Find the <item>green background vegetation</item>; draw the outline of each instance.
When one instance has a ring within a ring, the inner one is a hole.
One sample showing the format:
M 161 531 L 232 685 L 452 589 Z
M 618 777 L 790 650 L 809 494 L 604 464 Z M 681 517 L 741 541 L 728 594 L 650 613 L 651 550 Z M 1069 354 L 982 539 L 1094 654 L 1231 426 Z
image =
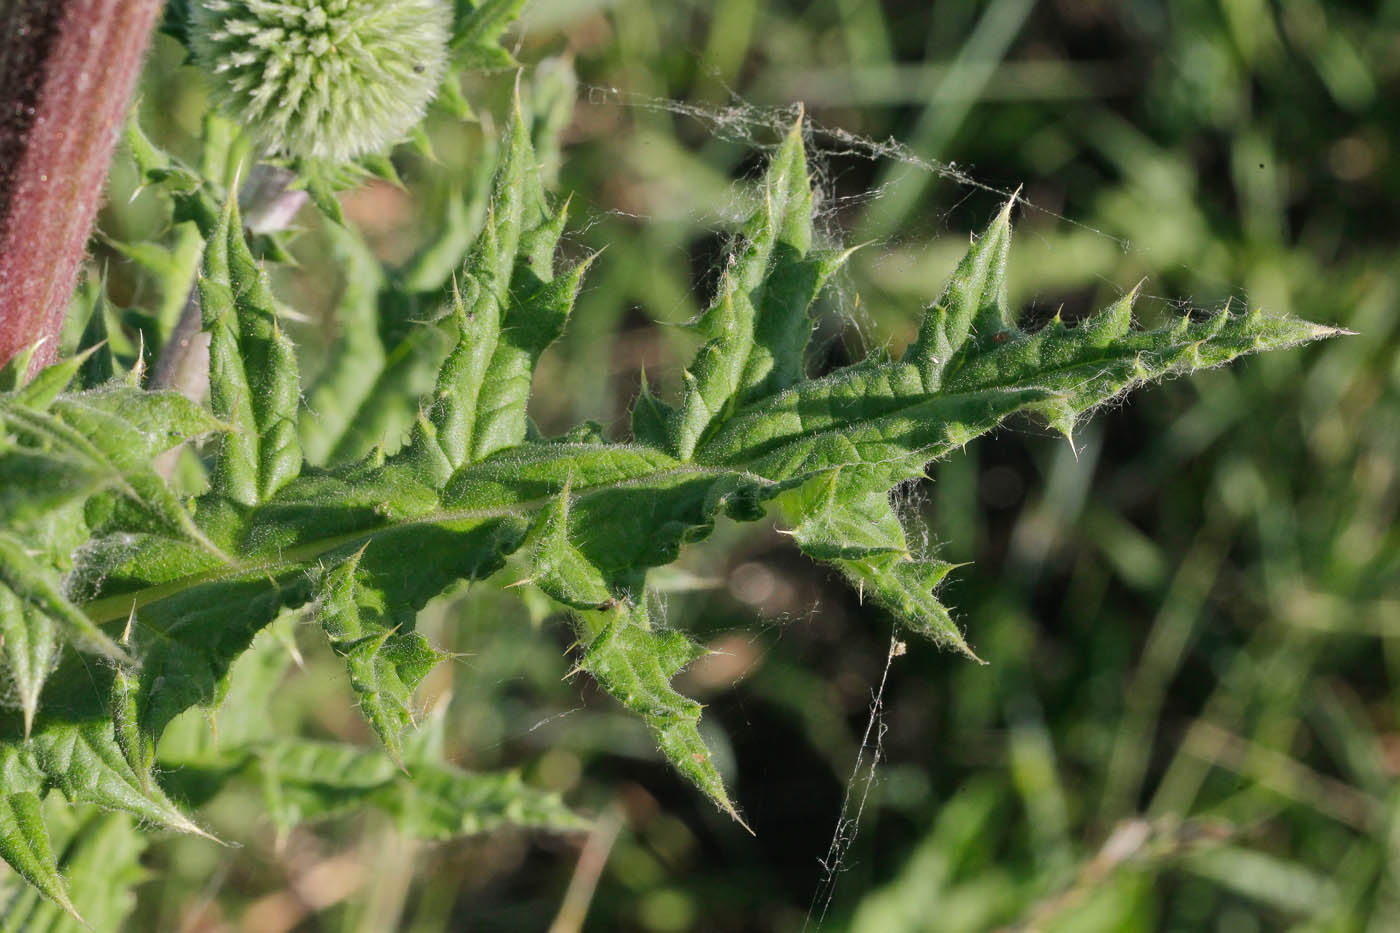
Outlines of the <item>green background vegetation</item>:
M 1400 211 L 1400 3 L 1324 4 L 1314 0 L 1088 3 L 620 2 L 534 1 L 513 33 L 527 84 L 562 80 L 550 57 L 570 59 L 583 86 L 565 124 L 556 191 L 574 196 L 566 253 L 602 248 L 563 341 L 541 361 L 532 413 L 547 433 L 587 416 L 620 430 L 644 368 L 654 385 L 673 392 L 694 343 L 675 326 L 703 308 L 726 237 L 750 203 L 752 181 L 799 99 L 816 125 L 904 146 L 886 153 L 818 131 L 813 139 L 830 239 L 865 245 L 824 300 L 820 365 L 844 364 L 874 346 L 903 346 L 974 231 L 1022 184 L 1011 294 L 1033 320 L 1084 315 L 1147 278 L 1137 313 L 1151 324 L 1191 307 L 1247 306 L 1350 328 L 1360 336 L 1254 359 L 1146 391 L 1081 428 L 1075 447 L 1026 421 L 932 468 L 933 481 L 901 492 L 907 510 L 925 515 L 940 558 L 966 562 L 943 591 L 987 667 L 914 641 L 887 672 L 880 764 L 854 841 L 844 853 L 826 921 L 828 928 L 978 930 L 1027 922 L 1058 930 L 1391 929 L 1400 924 L 1400 596 L 1397 222 Z M 677 686 L 708 704 L 704 723 L 752 838 L 662 764 L 644 727 L 582 679 L 558 680 L 569 631 L 483 585 L 430 606 L 420 628 L 456 658 L 431 675 L 419 698 L 449 703 L 448 754 L 469 769 L 512 767 L 617 830 L 586 917 L 590 930 L 792 929 L 806 917 L 889 648 L 889 619 L 767 527 L 724 524 L 665 580 L 668 621 L 722 652 L 689 670 Z M 257 799 L 226 795 L 202 815 L 236 850 L 192 838 L 165 838 L 147 852 L 134 929 L 542 929 L 559 913 L 584 840 L 504 833 L 438 846 L 401 841 L 374 815 L 298 829 L 279 842 Z M 470 88 L 483 124 L 431 123 L 435 161 L 404 151 L 395 158 L 408 190 L 378 184 L 343 197 L 346 212 L 387 259 L 407 259 L 481 167 L 514 78 L 500 73 Z M 277 721 L 317 736 L 370 741 L 330 652 L 305 638 L 306 664 L 277 694 Z M 142 122 L 165 145 L 192 146 L 206 98 L 173 41 L 160 37 L 143 85 Z M 326 279 L 323 222 L 307 209 L 298 270 L 278 271 L 276 288 L 309 317 L 295 329 L 311 373 L 333 324 L 320 318 L 341 286 Z M 169 210 L 152 195 L 131 196 L 133 169 L 120 158 L 100 229 L 115 240 L 152 236 Z M 118 307 L 151 307 L 140 271 L 100 244 L 93 249 Z

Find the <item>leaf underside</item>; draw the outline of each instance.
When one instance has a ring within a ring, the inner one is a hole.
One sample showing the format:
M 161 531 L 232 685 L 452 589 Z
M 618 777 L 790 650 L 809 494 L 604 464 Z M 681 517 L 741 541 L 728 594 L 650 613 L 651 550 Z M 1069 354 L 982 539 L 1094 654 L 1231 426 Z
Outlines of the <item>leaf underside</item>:
M 382 808 L 431 836 L 486 829 L 496 817 L 571 828 L 566 812 L 545 801 L 531 816 L 516 786 L 409 754 L 415 688 L 440 656 L 414 629 L 419 608 L 451 586 L 523 564 L 527 582 L 570 610 L 580 645 L 577 667 L 646 723 L 667 760 L 723 809 L 738 816 L 698 728 L 701 706 L 672 689 L 671 679 L 704 651 L 681 632 L 665 628 L 648 596 L 647 574 L 710 532 L 721 515 L 741 522 L 774 515 L 804 553 L 835 568 L 909 630 L 969 656 L 972 649 L 933 591 L 950 567 L 912 546 L 889 494 L 938 459 L 1018 413 L 1033 413 L 1067 435 L 1088 411 L 1143 383 L 1335 333 L 1307 322 L 1223 313 L 1149 332 L 1133 327 L 1133 293 L 1071 328 L 1057 319 L 1034 333 L 1020 329 L 1006 299 L 1011 203 L 974 242 L 901 358 L 881 353 L 813 380 L 804 376 L 813 301 L 846 254 L 817 245 L 800 120 L 772 157 L 753 212 L 737 236 L 713 303 L 696 324 L 702 343 L 673 404 L 642 390 L 626 442 L 584 429 L 554 440 L 535 437 L 526 412 L 536 361 L 564 329 L 590 260 L 559 266 L 555 256 L 567 213 L 545 195 L 527 121 L 518 109 L 503 142 L 491 196 L 447 298 L 413 339 L 444 348 L 418 355 L 371 333 L 380 309 L 421 305 L 427 292 L 378 267 L 350 230 L 333 233 L 347 267 L 348 335 L 381 380 L 408 358 L 440 363 L 397 452 L 355 415 L 366 395 L 345 370 L 328 369 L 307 398 L 325 422 L 303 412 L 295 355 L 232 201 L 210 222 L 199 287 L 210 344 L 210 412 L 172 395 L 111 383 L 83 392 L 64 392 L 82 361 L 61 363 L 0 400 L 0 616 L 4 665 L 21 711 L 0 725 L 0 761 L 8 802 L 0 818 L 0 854 L 44 894 L 67 904 L 37 805 L 48 792 L 182 831 L 197 831 L 152 774 L 157 740 L 180 713 L 221 702 L 233 665 L 263 628 L 288 607 L 306 607 L 344 663 L 359 704 L 387 752 L 271 742 L 234 749 L 216 765 L 186 762 L 191 774 L 238 773 L 263 785 L 277 826 L 335 811 L 338 800 Z M 160 452 L 202 435 L 216 448 L 209 491 L 193 498 L 177 496 L 151 466 Z M 326 769 L 346 777 L 338 797 L 307 778 Z M 410 795 L 394 780 L 401 765 L 419 784 Z M 462 37 L 464 59 L 494 43 Z

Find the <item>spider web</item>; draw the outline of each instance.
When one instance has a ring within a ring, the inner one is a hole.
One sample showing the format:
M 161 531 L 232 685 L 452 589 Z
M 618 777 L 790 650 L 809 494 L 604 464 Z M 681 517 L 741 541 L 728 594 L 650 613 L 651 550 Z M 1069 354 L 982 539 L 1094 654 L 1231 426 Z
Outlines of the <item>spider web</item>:
M 850 776 L 847 782 L 830 844 L 825 856 L 819 860 L 822 875 L 810 902 L 803 930 L 813 925 L 820 929 L 832 902 L 848 851 L 854 843 L 871 789 L 876 784 L 876 773 L 882 754 L 883 739 L 888 729 L 883 719 L 884 694 L 890 671 L 895 658 L 904 654 L 907 646 L 896 635 L 892 635 L 883 671 L 878 687 L 873 693 L 867 722 Z

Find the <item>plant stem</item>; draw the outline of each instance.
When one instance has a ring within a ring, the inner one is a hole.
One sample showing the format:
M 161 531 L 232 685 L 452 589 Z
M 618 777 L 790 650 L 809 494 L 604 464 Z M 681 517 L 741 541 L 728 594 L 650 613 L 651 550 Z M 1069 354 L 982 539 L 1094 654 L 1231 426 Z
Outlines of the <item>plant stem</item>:
M 37 341 L 44 340 L 31 365 L 47 365 L 58 355 L 58 338 L 124 116 L 162 3 L 158 0 L 22 0 L 0 4 L 0 363 Z
M 196 401 L 202 401 L 207 388 L 208 347 L 209 335 L 201 330 L 201 313 L 197 287 L 192 286 L 175 327 L 168 337 L 154 367 L 149 386 L 154 389 L 172 389 Z

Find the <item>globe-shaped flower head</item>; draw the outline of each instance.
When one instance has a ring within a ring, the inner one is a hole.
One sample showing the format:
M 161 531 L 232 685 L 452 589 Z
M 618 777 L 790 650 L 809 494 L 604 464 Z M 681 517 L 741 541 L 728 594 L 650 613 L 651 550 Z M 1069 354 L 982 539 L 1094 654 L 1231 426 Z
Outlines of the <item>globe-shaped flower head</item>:
M 250 130 L 274 153 L 342 162 L 378 150 L 399 139 L 420 120 L 446 69 L 451 11 L 442 0 L 195 0 L 191 10 L 189 36 L 195 62 L 208 76 L 214 100 L 224 112 Z

